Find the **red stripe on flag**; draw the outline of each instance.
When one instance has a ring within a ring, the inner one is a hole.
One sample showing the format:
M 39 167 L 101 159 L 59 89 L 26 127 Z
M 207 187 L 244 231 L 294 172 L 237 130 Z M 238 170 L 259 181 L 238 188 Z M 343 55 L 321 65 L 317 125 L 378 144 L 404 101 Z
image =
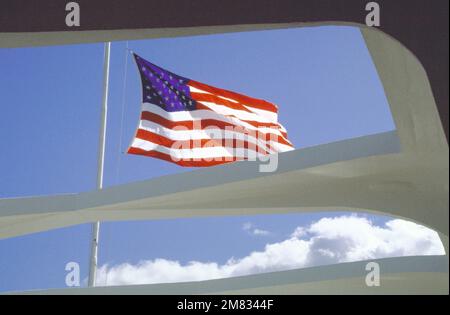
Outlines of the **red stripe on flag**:
M 141 112 L 141 119 L 153 122 L 158 124 L 166 128 L 174 130 L 178 128 L 185 128 L 191 130 L 202 130 L 213 127 L 219 129 L 224 129 L 227 127 L 231 127 L 234 129 L 232 131 L 240 132 L 244 134 L 253 135 L 264 135 L 266 139 L 272 139 L 277 142 L 282 143 L 289 146 L 293 146 L 290 142 L 276 134 L 275 133 L 258 131 L 259 130 L 253 130 L 237 125 L 213 119 L 206 119 L 198 120 L 194 125 L 194 121 L 175 121 L 169 120 L 156 114 L 152 112 L 146 111 Z M 258 125 L 263 123 L 248 121 L 240 120 L 250 124 L 257 128 L 266 127 Z M 285 134 L 284 132 L 280 131 L 281 134 Z M 273 124 L 268 126 L 267 127 L 274 126 Z
M 170 162 L 181 166 L 188 167 L 207 167 L 219 165 L 237 161 L 245 159 L 235 157 L 231 158 L 223 158 L 220 161 L 216 160 L 209 161 L 205 160 L 201 160 L 183 159 L 176 161 L 170 155 L 153 150 L 149 151 L 146 151 L 140 148 L 130 147 L 127 153 L 131 154 L 147 156 L 156 158 Z
M 192 80 L 190 80 L 187 84 L 201 90 L 224 97 L 236 100 L 240 103 L 259 109 L 270 111 L 276 113 L 278 112 L 277 106 L 264 100 L 257 99 L 253 98 L 234 92 L 226 90 L 221 89 L 211 86 Z
M 260 154 L 268 155 L 270 153 L 258 145 L 252 143 L 245 140 L 233 139 L 214 139 L 182 140 L 173 140 L 155 133 L 142 129 L 138 129 L 136 136 L 136 138 L 148 141 L 169 148 L 173 148 L 175 144 L 176 149 L 187 148 L 185 149 L 202 148 L 219 147 L 240 148 L 252 150 Z
M 156 114 L 151 112 L 143 111 L 141 114 L 141 119 L 156 123 L 166 128 L 174 130 L 183 130 L 179 128 L 184 128 L 188 130 L 199 130 L 216 129 L 220 129 L 225 130 L 226 127 L 231 127 L 231 131 L 239 132 L 246 135 L 252 136 L 256 138 L 258 137 L 264 140 L 272 140 L 289 146 L 293 146 L 290 142 L 276 134 L 271 132 L 264 132 L 256 130 L 252 130 L 241 126 L 235 125 L 218 120 L 212 119 L 205 119 L 199 120 L 194 124 L 193 120 L 175 121 L 169 120 Z M 280 131 L 282 134 L 284 133 Z
M 209 102 L 214 103 L 219 105 L 223 105 L 232 109 L 244 111 L 250 113 L 254 113 L 251 111 L 243 105 L 239 103 L 232 102 L 228 100 L 224 99 L 212 94 L 208 94 L 202 93 L 191 92 L 191 96 L 194 100 L 202 102 Z

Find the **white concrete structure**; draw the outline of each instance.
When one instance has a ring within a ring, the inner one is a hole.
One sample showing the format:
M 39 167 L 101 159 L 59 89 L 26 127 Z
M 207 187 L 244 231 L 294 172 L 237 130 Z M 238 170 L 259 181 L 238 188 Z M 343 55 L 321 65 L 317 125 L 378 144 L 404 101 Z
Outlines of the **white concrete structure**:
M 419 61 L 401 44 L 378 30 L 362 27 L 361 30 L 383 85 L 396 126 L 396 131 L 337 142 L 280 154 L 278 171 L 271 173 L 259 173 L 257 162 L 241 162 L 114 187 L 92 192 L 48 197 L 38 197 L 0 200 L 0 238 L 4 238 L 82 223 L 99 221 L 207 216 L 342 210 L 372 212 L 411 220 L 429 227 L 439 232 L 448 256 L 399 258 L 381 261 L 391 271 L 377 293 L 448 293 L 449 175 L 449 150 L 426 74 Z M 48 292 L 69 294 L 74 293 L 218 293 L 339 293 L 337 287 L 345 288 L 341 293 L 374 293 L 365 287 L 360 262 L 243 277 L 238 280 L 229 279 L 180 284 L 127 287 L 82 289 Z M 86 35 L 89 41 L 133 38 L 130 31 L 112 31 L 108 32 L 92 32 Z M 73 33 L 64 38 L 42 33 L 43 44 L 57 44 L 67 41 L 84 41 L 81 35 Z M 179 30 L 141 30 L 142 37 L 162 37 L 168 35 L 191 34 L 189 29 Z M 12 35 L 4 37 L 12 44 L 20 45 L 20 37 Z M 228 27 L 197 30 L 210 33 L 227 31 Z M 236 25 L 232 30 L 242 30 Z M 320 280 L 311 280 L 315 275 Z
M 365 280 L 367 273 L 365 269 L 367 261 L 347 263 L 277 272 L 231 278 L 194 282 L 140 285 L 61 289 L 23 292 L 19 294 L 68 294 L 72 295 L 81 294 L 130 294 L 134 295 L 153 294 L 169 294 L 176 295 L 199 294 L 235 294 L 239 295 L 264 294 L 400 294 L 428 294 L 445 293 L 448 288 L 448 262 L 445 256 L 424 256 L 422 257 L 407 257 L 372 260 L 378 263 L 381 271 L 380 286 L 367 286 Z

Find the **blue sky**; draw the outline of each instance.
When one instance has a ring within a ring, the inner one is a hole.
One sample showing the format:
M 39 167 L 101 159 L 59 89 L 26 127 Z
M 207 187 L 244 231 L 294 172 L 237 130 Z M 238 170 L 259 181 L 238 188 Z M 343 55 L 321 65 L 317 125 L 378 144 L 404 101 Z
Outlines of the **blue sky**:
M 294 145 L 299 148 L 395 129 L 381 84 L 359 30 L 351 27 L 315 27 L 309 28 L 138 41 L 129 41 L 129 48 L 148 60 L 169 70 L 192 79 L 273 102 L 279 105 L 279 120 L 285 126 Z M 0 121 L 1 146 L 0 165 L 0 198 L 87 191 L 95 189 L 96 169 L 102 86 L 103 43 L 39 48 L 0 49 L 0 92 L 2 99 Z M 225 262 L 231 257 L 243 257 L 252 251 L 264 248 L 265 244 L 285 240 L 299 225 L 307 225 L 331 214 L 318 214 L 186 219 L 137 222 L 103 223 L 101 231 L 100 264 L 136 263 L 143 259 L 166 258 L 186 263 L 192 260 Z M 126 66 L 126 42 L 114 42 L 112 46 L 106 159 L 105 166 L 105 187 L 190 170 L 156 159 L 122 154 L 130 142 L 139 117 L 141 92 L 139 75 L 130 55 Z M 82 277 L 86 277 L 91 225 L 82 225 L 0 241 L 0 291 L 53 287 L 64 287 L 65 264 L 70 261 L 80 262 Z M 262 237 L 251 235 L 242 226 L 248 222 L 271 233 Z M 387 218 L 371 218 L 381 225 Z M 121 129 L 123 100 L 125 105 L 123 125 Z

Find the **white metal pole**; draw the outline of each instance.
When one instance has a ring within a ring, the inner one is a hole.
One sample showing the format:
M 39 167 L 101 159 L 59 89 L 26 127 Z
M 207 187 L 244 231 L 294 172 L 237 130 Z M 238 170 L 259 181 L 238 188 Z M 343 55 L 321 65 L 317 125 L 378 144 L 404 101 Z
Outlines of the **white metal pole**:
M 103 82 L 103 95 L 102 104 L 101 121 L 99 145 L 98 158 L 97 187 L 100 191 L 103 187 L 103 174 L 104 166 L 105 144 L 106 133 L 107 111 L 108 95 L 109 75 L 110 53 L 111 42 L 106 42 L 104 48 L 104 62 L 103 75 L 104 73 Z M 94 287 L 96 283 L 96 276 L 98 257 L 99 232 L 100 228 L 100 222 L 93 223 L 91 251 L 89 271 L 89 278 L 88 283 L 89 287 Z

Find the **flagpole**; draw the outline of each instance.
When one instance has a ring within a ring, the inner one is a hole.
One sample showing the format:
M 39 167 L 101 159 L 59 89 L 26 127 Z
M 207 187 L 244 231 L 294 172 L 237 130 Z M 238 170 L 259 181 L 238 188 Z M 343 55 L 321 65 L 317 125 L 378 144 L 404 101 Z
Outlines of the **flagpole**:
M 103 79 L 103 93 L 102 104 L 101 121 L 99 143 L 98 160 L 97 187 L 100 191 L 103 187 L 103 173 L 104 167 L 105 145 L 106 132 L 107 112 L 108 94 L 109 78 L 110 56 L 110 51 L 111 43 L 107 42 L 104 46 L 104 56 Z M 94 287 L 96 283 L 96 275 L 98 259 L 98 250 L 100 226 L 100 222 L 98 221 L 92 224 L 92 238 L 90 259 L 89 272 L 89 278 L 88 283 L 89 287 Z

